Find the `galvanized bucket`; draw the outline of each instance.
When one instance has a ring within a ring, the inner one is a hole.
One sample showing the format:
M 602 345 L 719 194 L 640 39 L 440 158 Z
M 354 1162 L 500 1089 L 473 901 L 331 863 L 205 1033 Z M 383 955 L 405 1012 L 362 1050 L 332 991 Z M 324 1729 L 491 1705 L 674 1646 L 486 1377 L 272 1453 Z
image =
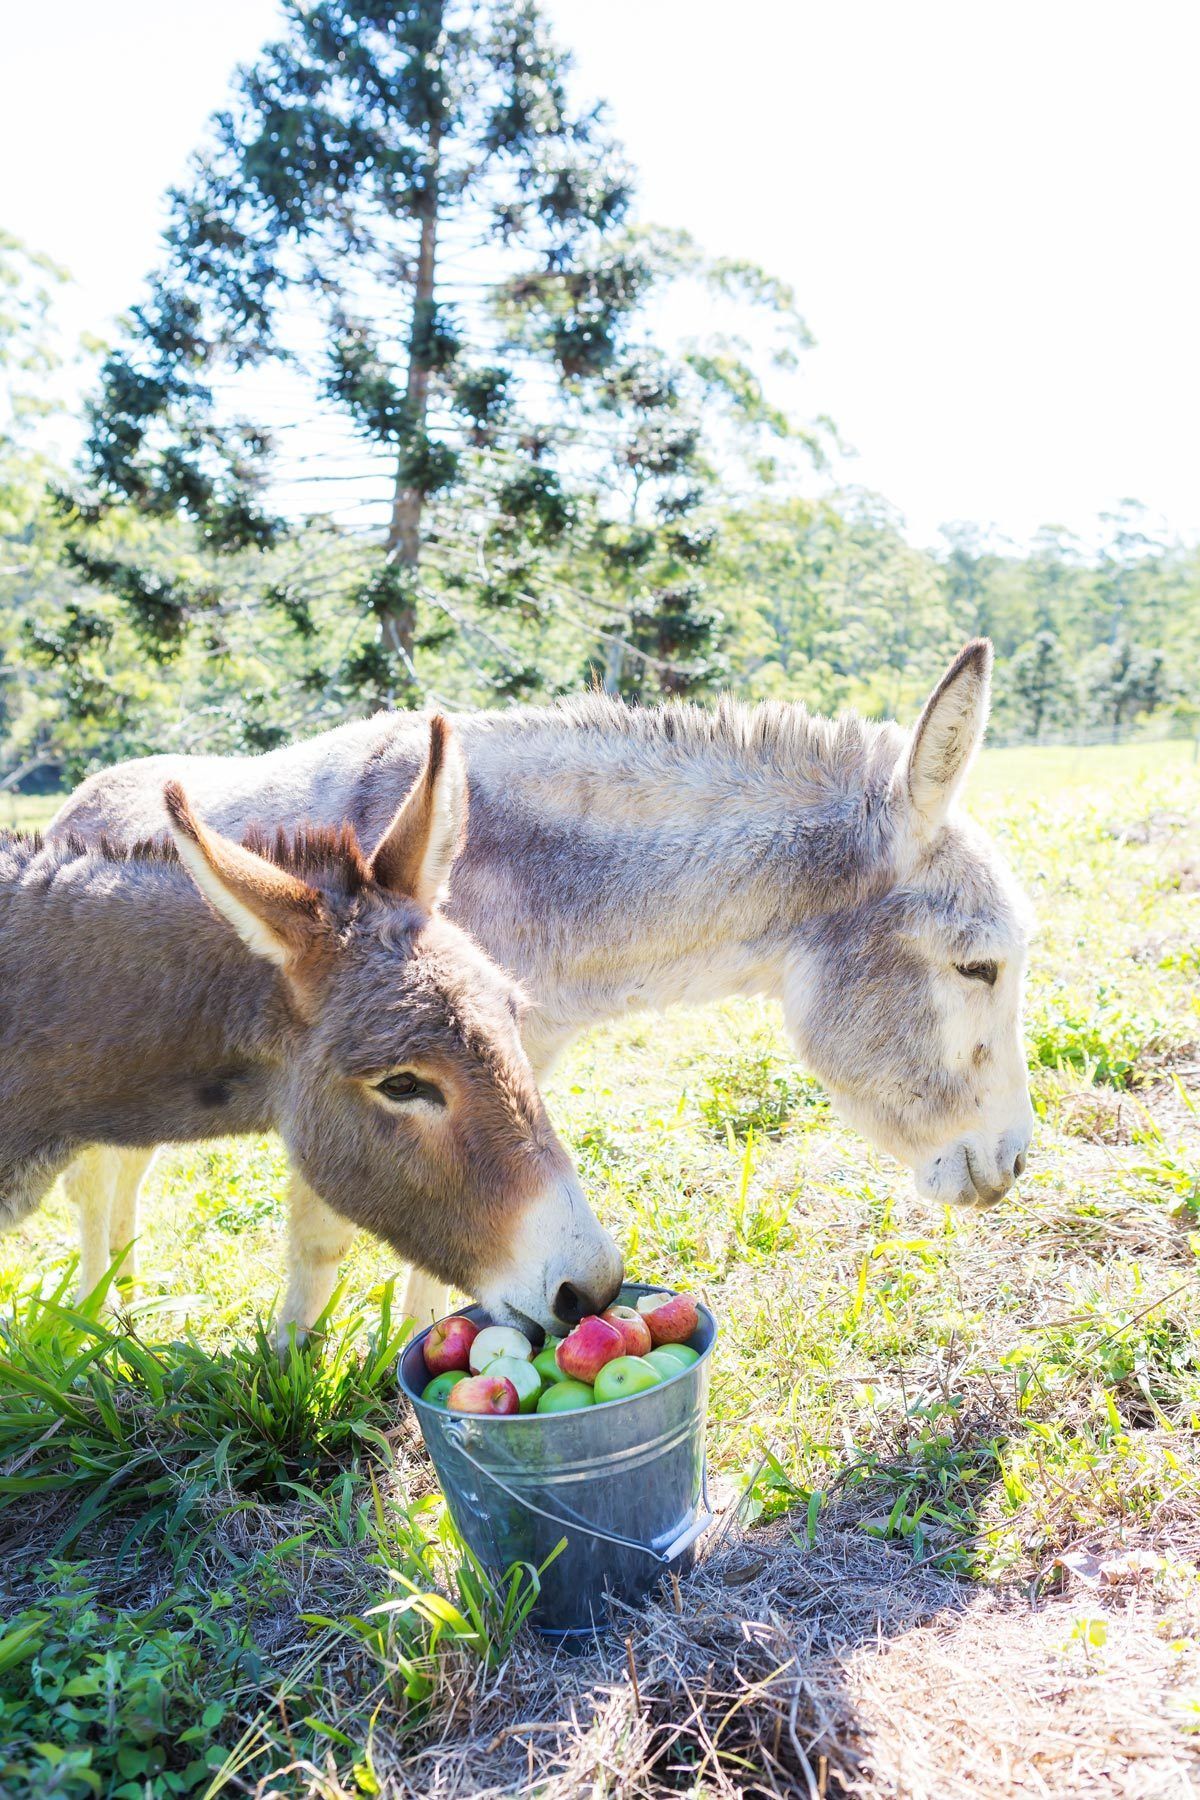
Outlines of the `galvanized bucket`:
M 567 1545 L 545 1572 L 531 1620 L 546 1636 L 569 1639 L 603 1626 L 608 1594 L 638 1606 L 667 1572 L 690 1568 L 696 1541 L 714 1518 L 706 1504 L 704 1435 L 709 1366 L 717 1329 L 713 1315 L 701 1304 L 699 1328 L 691 1341 L 699 1361 L 634 1398 L 570 1412 L 481 1418 L 449 1412 L 420 1400 L 428 1379 L 422 1353 L 425 1331 L 404 1348 L 400 1362 L 401 1387 L 412 1402 L 456 1527 L 486 1568 L 500 1576 L 517 1562 L 540 1568 L 564 1537 Z M 626 1283 L 620 1301 L 631 1305 L 652 1287 Z M 480 1307 L 466 1307 L 464 1315 L 484 1324 L 488 1318 Z

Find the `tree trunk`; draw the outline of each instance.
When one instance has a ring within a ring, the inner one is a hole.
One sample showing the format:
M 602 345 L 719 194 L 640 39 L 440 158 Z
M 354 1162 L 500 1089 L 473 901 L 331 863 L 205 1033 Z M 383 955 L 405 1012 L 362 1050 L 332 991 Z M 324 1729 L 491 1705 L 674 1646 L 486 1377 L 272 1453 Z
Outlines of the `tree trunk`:
M 621 627 L 615 620 L 612 629 L 614 635 L 606 642 L 603 681 L 603 690 L 608 694 L 615 696 L 619 694 L 626 661 L 626 646 L 620 636 Z M 629 508 L 628 521 L 631 528 L 636 525 L 641 483 L 635 472 L 633 491 Z
M 614 695 L 619 694 L 621 677 L 623 673 L 625 652 L 624 644 L 615 635 L 608 642 L 606 646 L 603 686 L 606 693 Z
M 433 313 L 439 212 L 439 185 L 438 168 L 440 132 L 431 134 L 428 185 L 422 209 L 406 389 L 409 431 L 414 435 L 424 434 L 428 411 L 430 371 L 421 354 Z M 398 470 L 385 552 L 387 563 L 412 571 L 414 578 L 420 562 L 424 490 L 406 483 Z M 383 617 L 381 628 L 384 646 L 403 662 L 409 674 L 413 674 L 413 655 L 416 627 L 416 599 L 411 599 Z

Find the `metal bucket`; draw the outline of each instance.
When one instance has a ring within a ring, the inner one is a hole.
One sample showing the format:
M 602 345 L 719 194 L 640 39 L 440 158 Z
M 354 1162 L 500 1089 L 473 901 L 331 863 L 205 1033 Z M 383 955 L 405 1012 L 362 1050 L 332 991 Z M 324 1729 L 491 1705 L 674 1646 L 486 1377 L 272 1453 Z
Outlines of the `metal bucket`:
M 420 1400 L 428 1379 L 421 1351 L 427 1331 L 416 1336 L 400 1356 L 400 1385 L 412 1402 L 456 1527 L 486 1568 L 499 1577 L 518 1561 L 539 1568 L 564 1537 L 567 1545 L 545 1572 L 530 1621 L 545 1635 L 560 1638 L 591 1633 L 604 1622 L 606 1595 L 639 1606 L 667 1572 L 690 1568 L 696 1540 L 714 1519 L 706 1504 L 704 1431 L 710 1356 L 718 1328 L 710 1311 L 699 1305 L 700 1322 L 690 1343 L 700 1352 L 699 1361 L 634 1398 L 569 1412 L 488 1417 L 454 1414 Z M 653 1287 L 626 1283 L 619 1299 L 630 1306 Z M 465 1307 L 461 1314 L 486 1324 L 483 1308 Z

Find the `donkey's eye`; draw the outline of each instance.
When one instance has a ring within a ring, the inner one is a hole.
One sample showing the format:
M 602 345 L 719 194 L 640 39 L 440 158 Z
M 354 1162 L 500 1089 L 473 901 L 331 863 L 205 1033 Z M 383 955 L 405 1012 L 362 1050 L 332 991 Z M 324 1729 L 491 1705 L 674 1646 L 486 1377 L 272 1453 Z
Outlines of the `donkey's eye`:
M 376 1090 L 389 1100 L 398 1103 L 421 1100 L 442 1106 L 446 1103 L 441 1091 L 432 1083 L 422 1079 L 407 1070 L 390 1075 L 376 1084 Z
M 998 977 L 999 969 L 996 961 L 981 961 L 955 966 L 956 972 L 968 980 L 981 981 L 990 986 L 994 986 Z

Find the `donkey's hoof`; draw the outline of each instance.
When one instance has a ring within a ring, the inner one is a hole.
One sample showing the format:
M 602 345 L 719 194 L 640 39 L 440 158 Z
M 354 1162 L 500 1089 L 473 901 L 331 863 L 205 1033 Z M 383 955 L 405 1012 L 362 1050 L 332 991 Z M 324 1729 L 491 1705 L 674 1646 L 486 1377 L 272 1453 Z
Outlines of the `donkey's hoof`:
M 292 1354 L 306 1350 L 315 1340 L 311 1330 L 292 1321 L 277 1325 L 275 1335 L 276 1351 L 281 1361 L 286 1361 Z

